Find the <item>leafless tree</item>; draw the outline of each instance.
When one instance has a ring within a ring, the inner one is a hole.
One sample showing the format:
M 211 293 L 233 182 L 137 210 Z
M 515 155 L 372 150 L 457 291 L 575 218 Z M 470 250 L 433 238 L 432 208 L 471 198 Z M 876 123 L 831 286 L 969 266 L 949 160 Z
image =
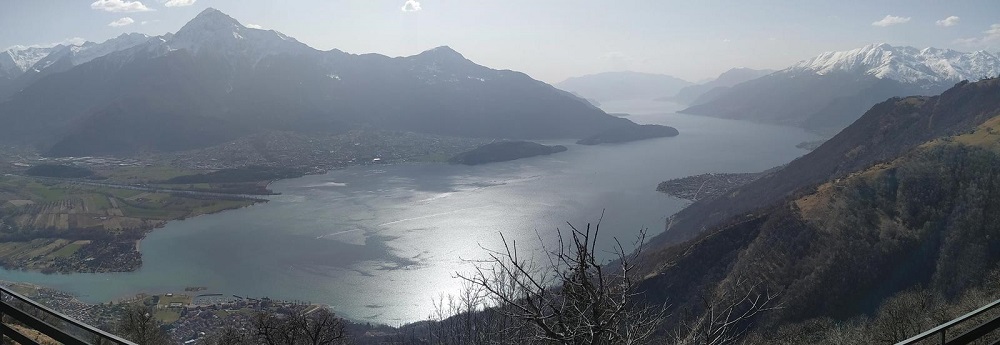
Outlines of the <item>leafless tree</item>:
M 333 313 L 324 308 L 318 308 L 309 313 L 297 313 L 290 318 L 290 323 L 293 330 L 301 335 L 301 344 L 314 345 L 329 345 L 342 343 L 345 339 L 344 325 L 341 319 L 337 318 Z
M 251 321 L 250 330 L 246 336 L 253 343 L 272 345 L 326 345 L 339 344 L 346 341 L 343 321 L 325 308 L 320 308 L 307 311 L 301 310 L 290 315 L 285 315 L 268 310 L 256 312 Z M 228 331 L 232 334 L 221 338 L 224 340 L 238 339 L 241 335 L 234 331 Z
M 527 336 L 522 322 L 511 317 L 502 311 L 502 307 L 498 306 L 486 291 L 480 286 L 465 282 L 465 286 L 458 295 L 441 296 L 434 304 L 434 310 L 427 323 L 427 342 L 434 344 L 451 344 L 455 345 L 472 344 L 521 344 Z
M 285 323 L 281 320 L 277 314 L 269 311 L 257 311 L 251 318 L 251 335 L 253 339 L 258 340 L 261 344 L 274 345 L 283 344 L 290 341 L 294 341 L 294 338 L 289 339 L 285 336 L 291 334 L 290 330 L 285 327 Z
M 205 344 L 216 345 L 238 345 L 252 343 L 252 338 L 246 328 L 239 328 L 232 326 L 227 326 L 209 335 L 204 342 Z
M 641 231 L 636 242 L 637 249 L 628 255 L 617 238 L 614 252 L 618 258 L 613 266 L 607 266 L 596 257 L 597 241 L 600 227 L 600 223 L 592 229 L 589 223 L 584 231 L 570 224 L 569 243 L 565 241 L 562 231 L 557 230 L 559 238 L 558 247 L 553 251 L 546 250 L 546 261 L 540 264 L 522 256 L 515 243 L 509 241 L 501 234 L 504 245 L 503 251 L 489 251 L 489 259 L 480 263 L 471 274 L 459 275 L 460 278 L 482 289 L 493 301 L 496 310 L 523 323 L 533 331 L 531 342 L 566 344 L 641 344 L 649 341 L 663 319 L 665 308 L 647 306 L 638 302 L 632 272 L 634 268 L 633 263 L 641 251 L 645 238 L 645 230 Z
M 713 345 L 732 344 L 743 338 L 751 327 L 751 323 L 758 314 L 779 308 L 775 304 L 778 295 L 763 287 L 761 283 L 751 283 L 748 279 L 738 278 L 731 284 L 723 284 L 721 291 L 713 296 L 703 297 L 704 306 L 705 310 L 692 320 L 684 322 L 676 329 L 674 339 L 675 344 L 694 345 Z
M 427 337 L 429 342 L 437 344 L 469 344 L 482 343 L 489 338 L 486 317 L 482 309 L 486 308 L 484 291 L 477 286 L 465 285 L 458 295 L 440 296 L 438 300 L 434 301 L 434 309 L 428 320 L 427 327 Z
M 162 323 L 154 317 L 154 310 L 143 305 L 133 304 L 128 306 L 124 309 L 116 326 L 116 333 L 123 337 L 132 341 L 139 345 L 150 345 L 171 344 L 172 342 L 170 338 L 162 328 Z

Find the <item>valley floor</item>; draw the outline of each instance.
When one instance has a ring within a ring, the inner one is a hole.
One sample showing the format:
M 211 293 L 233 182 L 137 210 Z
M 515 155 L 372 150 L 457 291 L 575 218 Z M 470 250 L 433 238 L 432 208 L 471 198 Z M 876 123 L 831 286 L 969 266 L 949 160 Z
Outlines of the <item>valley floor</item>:
M 187 194 L 104 184 L 88 184 L 70 180 L 42 179 L 12 175 L 0 177 L 0 249 L 0 265 L 8 269 L 34 270 L 50 273 L 95 272 L 115 272 L 132 271 L 141 266 L 141 257 L 138 251 L 138 244 L 148 231 L 163 226 L 166 222 L 248 206 L 267 200 L 239 195 L 226 196 L 222 195 Z
M 131 158 L 87 157 L 45 158 L 29 150 L 3 147 L 0 157 L 0 211 L 0 267 L 49 273 L 133 272 L 143 264 L 138 244 L 150 230 L 164 226 L 167 222 L 245 207 L 268 200 L 258 196 L 271 194 L 268 185 L 275 180 L 357 165 L 418 161 L 443 162 L 454 154 L 479 145 L 484 140 L 371 130 L 358 130 L 336 135 L 306 135 L 284 132 L 271 132 L 204 149 Z M 86 178 L 63 178 L 26 176 L 29 167 L 40 165 L 74 167 L 92 171 L 93 176 Z

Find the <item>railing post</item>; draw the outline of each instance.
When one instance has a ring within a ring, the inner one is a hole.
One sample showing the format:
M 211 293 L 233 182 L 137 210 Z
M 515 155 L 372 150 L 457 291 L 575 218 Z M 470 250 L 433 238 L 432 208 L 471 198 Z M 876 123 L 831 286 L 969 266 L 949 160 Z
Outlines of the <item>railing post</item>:
M 947 330 L 956 325 L 965 322 L 992 310 L 1000 310 L 1000 300 L 996 300 L 973 311 L 905 340 L 896 343 L 896 345 L 909 345 L 916 344 L 923 341 L 930 341 L 930 339 L 939 339 L 939 344 L 948 344 L 947 334 Z M 968 344 L 977 339 L 978 339 L 995 330 L 1000 329 L 1000 316 L 994 316 L 989 320 L 976 326 L 970 330 L 957 334 L 954 338 L 949 341 L 953 344 Z
M 2 325 L 3 324 L 4 314 L 1 310 L 0 312 L 0 325 Z M 4 343 L 5 341 L 5 335 L 1 333 L 0 334 L 0 343 Z M 1 288 L 0 290 L 0 303 L 4 302 L 3 301 L 3 292 Z
M 56 325 L 69 325 L 82 332 L 93 336 L 99 339 L 96 344 L 104 344 L 109 343 L 121 345 L 135 345 L 134 343 L 69 317 L 38 303 L 0 285 L 0 313 L 10 313 L 12 318 L 63 344 L 76 344 L 80 345 L 89 344 L 94 345 L 93 340 L 85 340 L 79 332 L 70 333 L 66 330 L 56 327 Z M 8 295 L 12 302 L 17 301 L 17 305 L 23 303 L 27 309 L 32 309 L 54 319 L 55 324 L 50 323 L 4 300 Z M 8 327 L 0 323 L 0 329 L 5 334 L 18 337 L 15 341 L 24 344 L 33 344 L 34 342 Z

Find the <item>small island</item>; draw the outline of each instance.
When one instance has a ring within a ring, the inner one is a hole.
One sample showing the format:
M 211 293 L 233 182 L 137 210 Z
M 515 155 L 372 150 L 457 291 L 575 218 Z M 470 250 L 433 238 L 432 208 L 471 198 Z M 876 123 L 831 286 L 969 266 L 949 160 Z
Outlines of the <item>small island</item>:
M 678 130 L 672 127 L 659 125 L 640 125 L 636 126 L 621 127 L 606 131 L 590 137 L 579 140 L 576 144 L 585 145 L 595 145 L 609 143 L 621 143 L 648 139 L 666 137 L 671 137 L 679 135 Z
M 454 164 L 475 165 L 497 162 L 509 161 L 524 158 L 542 155 L 547 155 L 565 151 L 568 149 L 564 146 L 559 145 L 553 146 L 548 146 L 532 142 L 520 141 L 503 141 L 484 145 L 470 151 L 464 152 L 453 157 L 448 161 Z

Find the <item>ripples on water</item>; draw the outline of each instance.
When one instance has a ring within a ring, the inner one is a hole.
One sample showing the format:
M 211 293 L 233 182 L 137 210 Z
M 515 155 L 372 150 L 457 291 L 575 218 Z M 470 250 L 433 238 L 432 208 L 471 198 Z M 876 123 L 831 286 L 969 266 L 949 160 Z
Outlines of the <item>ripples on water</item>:
M 666 217 L 682 208 L 687 202 L 654 192 L 658 181 L 707 172 L 756 172 L 787 162 L 805 152 L 794 145 L 818 138 L 799 129 L 674 114 L 629 116 L 635 122 L 668 124 L 681 130 L 679 137 L 603 146 L 580 146 L 567 142 L 550 142 L 569 146 L 567 153 L 471 167 L 445 164 L 409 164 L 354 168 L 274 183 L 272 189 L 283 194 L 262 205 L 170 223 L 143 241 L 144 268 L 134 273 L 57 275 L 4 271 L 5 279 L 33 282 L 74 292 L 87 301 L 100 302 L 140 292 L 178 292 L 189 286 L 208 286 L 207 292 L 305 300 L 331 304 L 339 314 L 356 319 L 397 324 L 427 318 L 434 298 L 462 288 L 453 275 L 470 267 L 467 260 L 483 257 L 483 247 L 498 249 L 500 232 L 526 250 L 538 248 L 538 238 L 551 242 L 557 227 L 565 228 L 567 220 L 583 227 L 605 213 L 602 231 L 605 247 L 610 248 L 612 236 L 630 242 L 641 228 L 649 228 L 651 235 L 662 231 Z M 614 104 L 611 112 L 630 111 L 627 104 Z M 637 114 L 656 105 L 639 104 Z

